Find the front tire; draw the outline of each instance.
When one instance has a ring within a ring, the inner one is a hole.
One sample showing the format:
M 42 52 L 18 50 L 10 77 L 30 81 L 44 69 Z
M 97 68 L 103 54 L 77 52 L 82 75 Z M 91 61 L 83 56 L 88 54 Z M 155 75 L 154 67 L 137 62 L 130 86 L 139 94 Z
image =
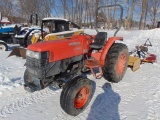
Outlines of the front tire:
M 82 112 L 86 108 L 90 101 L 92 96 L 92 82 L 88 79 L 84 77 L 80 76 L 78 76 L 74 78 L 73 79 L 66 83 L 62 91 L 60 98 L 60 103 L 63 110 L 68 114 L 74 116 L 76 116 Z
M 0 42 L 0 51 L 8 51 L 8 45 L 5 43 L 4 42 Z
M 27 85 L 29 85 L 31 82 L 32 84 L 31 75 L 27 69 L 26 69 L 24 73 L 24 83 Z
M 109 50 L 107 56 L 106 54 L 105 64 L 102 70 L 103 70 L 103 74 L 104 78 L 110 82 L 118 83 L 123 77 L 126 71 L 128 63 L 129 55 L 127 46 L 121 43 L 114 43 Z

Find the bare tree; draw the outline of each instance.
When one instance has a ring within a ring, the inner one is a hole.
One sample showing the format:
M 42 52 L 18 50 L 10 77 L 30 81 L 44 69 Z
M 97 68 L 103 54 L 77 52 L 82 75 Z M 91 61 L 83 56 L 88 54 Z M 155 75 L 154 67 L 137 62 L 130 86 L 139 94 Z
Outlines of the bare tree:
M 159 12 L 160 4 L 160 0 L 149 0 L 149 5 L 148 9 L 150 17 L 152 24 L 152 28 L 154 28 L 156 24 L 156 17 L 160 18 L 160 17 L 157 16 Z
M 135 5 L 137 1 L 138 0 L 133 0 L 131 1 L 132 3 L 131 2 L 132 6 L 130 12 L 130 16 L 128 22 L 128 30 L 130 30 L 132 25 L 133 18 L 133 14 L 135 9 Z
M 26 0 L 28 1 L 24 0 L 18 0 L 18 3 L 20 7 L 21 11 L 21 17 L 22 17 L 29 20 L 30 15 L 33 14 L 38 14 L 40 20 L 45 17 L 51 17 L 51 13 L 52 9 L 54 6 L 55 1 L 53 0 Z
M 66 3 L 67 5 L 66 0 L 61 0 L 61 1 L 63 8 L 63 13 L 65 19 L 66 17 L 66 13 L 67 7 Z
M 0 0 L 0 6 L 2 15 L 8 17 L 11 21 L 12 23 L 12 18 L 9 16 L 13 16 L 15 12 L 14 9 L 14 5 L 12 0 Z
M 160 12 L 159 13 L 160 4 L 160 0 L 144 0 L 138 1 L 140 0 L 62 0 L 56 1 L 58 0 L 14 0 L 15 2 L 12 0 L 0 0 L 0 6 L 2 14 L 10 18 L 10 16 L 19 16 L 28 20 L 29 22 L 29 18 L 31 14 L 38 14 L 40 20 L 45 17 L 49 17 L 53 16 L 58 17 L 63 17 L 72 21 L 76 23 L 80 26 L 84 25 L 88 27 L 91 26 L 91 28 L 93 28 L 93 24 L 95 17 L 95 10 L 101 5 L 121 4 L 124 6 L 124 10 L 126 10 L 126 11 L 124 15 L 126 18 L 124 24 L 127 30 L 130 30 L 133 25 L 135 18 L 133 17 L 138 16 L 138 20 L 140 17 L 139 25 L 139 29 L 144 29 L 146 23 L 146 19 L 149 17 L 152 23 L 152 26 L 155 26 L 157 18 Z M 116 26 L 116 23 L 119 24 L 117 18 L 117 11 L 119 11 L 116 7 L 114 8 L 105 8 L 99 12 L 103 12 L 105 18 L 104 19 L 104 26 L 108 28 L 109 29 L 114 29 L 112 28 Z M 138 8 L 142 12 L 136 12 Z M 139 23 L 137 22 L 136 26 Z
M 139 24 L 139 28 L 140 30 L 144 29 L 146 21 L 144 20 L 146 20 L 147 10 L 148 4 L 148 0 L 142 0 L 142 11 L 140 20 Z

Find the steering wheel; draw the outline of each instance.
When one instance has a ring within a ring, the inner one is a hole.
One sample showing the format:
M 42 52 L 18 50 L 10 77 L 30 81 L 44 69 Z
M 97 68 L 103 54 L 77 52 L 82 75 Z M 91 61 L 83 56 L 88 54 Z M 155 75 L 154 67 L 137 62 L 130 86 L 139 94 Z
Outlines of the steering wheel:
M 89 36 L 92 40 L 93 38 L 93 36 L 85 33 L 80 33 L 79 35 Z

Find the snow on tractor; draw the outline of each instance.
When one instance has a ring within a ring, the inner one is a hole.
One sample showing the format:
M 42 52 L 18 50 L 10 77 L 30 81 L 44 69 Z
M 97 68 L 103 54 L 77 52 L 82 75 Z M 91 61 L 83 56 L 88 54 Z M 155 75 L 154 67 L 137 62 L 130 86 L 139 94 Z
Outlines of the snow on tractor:
M 24 74 L 24 88 L 28 91 L 32 92 L 40 90 L 50 85 L 57 85 L 62 88 L 62 92 L 60 98 L 60 104 L 62 108 L 66 113 L 70 115 L 75 116 L 79 114 L 86 108 L 90 101 L 92 97 L 93 92 L 92 91 L 92 85 L 93 87 L 92 81 L 80 74 L 88 69 L 92 71 L 96 78 L 103 74 L 103 77 L 110 82 L 117 83 L 122 79 L 125 73 L 127 68 L 128 60 L 129 55 L 127 46 L 121 43 L 114 43 L 118 40 L 122 41 L 124 37 L 116 37 L 116 33 L 120 30 L 121 23 L 119 27 L 115 32 L 114 37 L 107 38 L 107 32 L 98 32 L 97 35 L 93 36 L 83 33 L 79 35 L 75 35 L 68 39 L 58 40 L 43 42 L 39 42 L 28 46 L 26 54 L 26 70 Z M 108 5 L 99 7 L 96 11 L 96 16 L 98 15 L 98 10 L 101 8 L 112 7 L 116 7 L 114 6 L 120 7 L 121 11 L 120 20 L 120 24 L 122 21 L 123 9 L 121 5 Z M 93 69 L 98 67 L 100 71 L 100 75 L 95 75 Z M 95 23 L 97 23 L 97 18 L 96 18 Z

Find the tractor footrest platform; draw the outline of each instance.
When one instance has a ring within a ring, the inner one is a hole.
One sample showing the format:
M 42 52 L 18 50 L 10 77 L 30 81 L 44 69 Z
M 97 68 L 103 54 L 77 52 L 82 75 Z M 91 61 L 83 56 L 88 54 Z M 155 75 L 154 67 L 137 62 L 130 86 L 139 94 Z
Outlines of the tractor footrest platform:
M 90 69 L 93 76 L 97 78 L 98 78 L 102 77 L 103 73 L 102 74 L 102 69 L 99 61 L 95 60 L 86 60 L 86 62 L 85 66 L 89 68 Z M 100 74 L 96 75 L 93 69 L 95 68 L 98 68 L 99 69 L 99 73 Z

